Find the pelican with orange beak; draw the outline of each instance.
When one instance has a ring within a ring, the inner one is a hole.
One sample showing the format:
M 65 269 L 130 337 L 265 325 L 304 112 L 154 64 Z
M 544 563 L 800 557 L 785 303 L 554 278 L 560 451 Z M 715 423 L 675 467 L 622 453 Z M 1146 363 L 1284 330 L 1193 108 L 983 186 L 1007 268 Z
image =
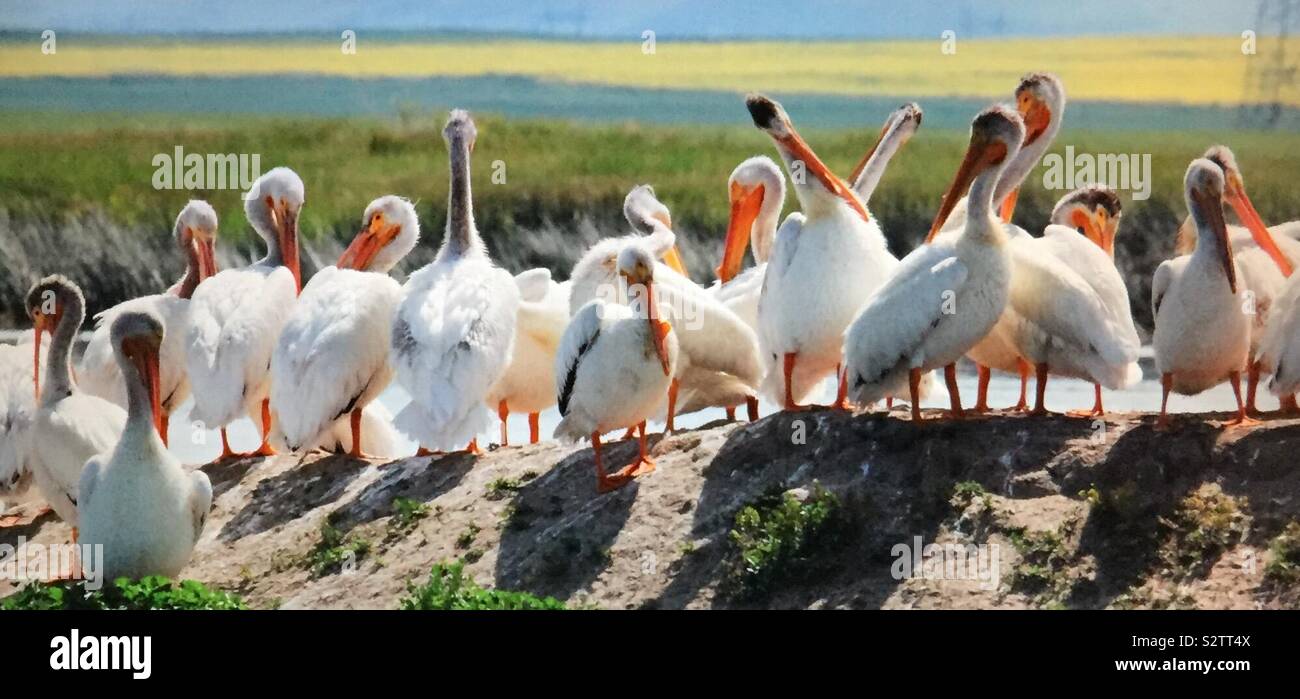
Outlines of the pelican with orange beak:
M 655 255 L 642 244 L 633 241 L 617 255 L 618 272 L 628 286 L 629 306 L 596 298 L 576 312 L 565 331 L 556 360 L 555 373 L 559 390 L 558 407 L 563 418 L 555 430 L 556 437 L 567 442 L 590 438 L 594 452 L 598 492 L 609 492 L 656 468 L 648 456 L 645 421 L 656 412 L 677 370 L 679 351 L 678 338 L 671 325 L 661 318 L 657 300 L 656 274 L 661 270 Z M 612 474 L 606 471 L 601 452 L 601 435 L 610 431 L 635 426 L 639 433 L 639 453 L 632 463 Z
M 1158 427 L 1168 427 L 1167 403 L 1170 392 L 1193 396 L 1226 380 L 1230 382 L 1238 405 L 1238 415 L 1230 424 L 1250 423 L 1240 391 L 1240 374 L 1249 359 L 1251 318 L 1244 310 L 1240 270 L 1234 258 L 1223 211 L 1225 180 L 1222 168 L 1210 160 L 1202 158 L 1191 162 L 1185 176 L 1185 193 L 1188 209 L 1197 228 L 1198 244 L 1193 252 L 1162 263 L 1155 272 L 1152 287 L 1152 300 L 1155 325 L 1153 340 L 1156 368 L 1160 374 L 1163 394 Z
M 96 455 L 87 461 L 80 476 L 78 510 L 83 534 L 82 543 L 103 547 L 102 573 L 111 579 L 126 577 L 136 579 L 153 575 L 176 577 L 188 562 L 204 526 L 214 496 L 208 476 L 200 470 L 187 472 L 176 458 L 170 454 L 156 432 L 155 425 L 162 417 L 159 362 L 166 331 L 160 317 L 148 311 L 127 311 L 115 317 L 109 333 L 127 386 L 128 404 L 126 424 L 120 439 L 110 453 Z
M 253 454 L 270 455 L 275 453 L 267 440 L 271 431 L 271 413 L 269 405 L 271 357 L 279 334 L 289 317 L 301 287 L 298 248 L 298 220 L 305 198 L 304 184 L 297 174 L 286 167 L 277 167 L 259 177 L 245 195 L 245 215 L 268 246 L 267 256 L 244 268 L 224 270 L 200 283 L 191 300 L 189 328 L 185 336 L 187 370 L 194 399 L 191 419 L 222 430 L 222 459 L 234 455 L 224 428 L 243 414 L 260 421 L 262 444 Z
M 863 157 L 850 176 L 849 179 L 855 192 L 864 204 L 868 205 L 891 159 L 911 138 L 920 127 L 924 113 L 918 104 L 909 102 L 901 106 L 889 115 L 875 144 Z
M 319 270 L 305 287 L 279 337 L 271 359 L 270 406 L 278 429 L 290 451 L 299 451 L 319 443 L 336 421 L 347 418 L 351 431 L 351 456 L 361 458 L 363 410 L 386 389 L 395 374 L 389 362 L 388 337 L 401 293 L 401 286 L 387 274 L 415 247 L 419 237 L 419 221 L 413 206 L 405 198 L 389 195 L 373 200 L 364 211 L 363 227 L 335 265 Z
M 1257 386 L 1261 376 L 1269 374 L 1263 365 L 1274 363 L 1281 349 L 1276 340 L 1268 350 L 1262 344 L 1274 317 L 1283 318 L 1292 306 L 1283 301 L 1291 273 L 1300 260 L 1300 243 L 1284 232 L 1291 224 L 1266 227 L 1247 194 L 1240 168 L 1232 151 L 1222 144 L 1208 148 L 1203 157 L 1218 165 L 1224 172 L 1224 202 L 1233 209 L 1243 226 L 1228 226 L 1234 258 L 1241 273 L 1241 282 L 1251 295 L 1252 324 L 1251 329 L 1251 359 L 1247 368 L 1246 410 L 1250 415 L 1258 414 L 1256 403 Z M 1191 252 L 1197 245 L 1196 229 L 1189 218 L 1179 230 L 1176 251 L 1182 254 Z M 1284 408 L 1295 411 L 1294 401 L 1289 394 L 1282 394 Z M 1271 361 L 1261 361 L 1267 352 Z
M 764 390 L 786 410 L 806 409 L 803 401 L 828 375 L 839 376 L 844 332 L 865 299 L 893 273 L 899 262 L 889 252 L 882 232 L 854 191 L 825 165 L 799 135 L 781 105 L 762 95 L 750 95 L 745 102 L 755 126 L 769 135 L 786 165 L 803 214 L 802 220 L 791 217 L 779 229 L 768 263 L 758 307 L 759 336 L 767 369 Z M 840 380 L 836 406 L 847 408 L 844 380 Z
M 993 216 L 994 188 L 1008 161 L 1016 156 L 1024 137 L 1024 128 L 1018 113 L 996 105 L 983 111 L 973 120 L 968 150 L 924 244 L 905 257 L 889 280 L 870 297 L 847 330 L 843 346 L 848 395 L 860 404 L 869 404 L 901 391 L 904 384 L 910 393 L 912 420 L 920 421 L 919 388 L 923 372 L 943 367 L 954 418 L 964 416 L 956 381 L 955 363 L 992 329 L 1006 305 L 1011 275 L 1007 236 L 1002 223 Z M 934 239 L 961 195 L 969 189 L 969 213 L 961 234 Z
M 28 292 L 25 305 L 35 327 L 33 378 L 37 407 L 31 433 L 30 457 L 34 483 L 38 491 L 59 517 L 73 527 L 73 541 L 78 539 L 78 487 L 83 468 L 91 457 L 106 453 L 118 443 L 127 419 L 125 411 L 113 403 L 80 390 L 73 379 L 71 357 L 76 335 L 85 319 L 85 300 L 79 287 L 63 276 L 53 275 L 38 281 Z M 51 334 L 44 380 L 41 371 L 41 337 L 46 331 Z M 161 414 L 158 420 L 150 423 L 151 429 L 158 430 Z
M 166 445 L 169 417 L 190 395 L 190 384 L 185 370 L 186 354 L 184 339 L 189 320 L 191 296 L 199 284 L 217 273 L 214 250 L 218 222 L 216 212 L 206 201 L 192 200 L 182 209 L 175 222 L 174 237 L 188 263 L 184 276 L 164 293 L 146 296 L 126 301 L 96 315 L 96 328 L 82 356 L 77 372 L 78 385 L 81 389 L 109 400 L 123 408 L 127 408 L 127 390 L 108 331 L 117 315 L 128 312 L 147 312 L 156 314 L 168 330 L 160 355 L 160 388 L 162 400 L 161 438 Z

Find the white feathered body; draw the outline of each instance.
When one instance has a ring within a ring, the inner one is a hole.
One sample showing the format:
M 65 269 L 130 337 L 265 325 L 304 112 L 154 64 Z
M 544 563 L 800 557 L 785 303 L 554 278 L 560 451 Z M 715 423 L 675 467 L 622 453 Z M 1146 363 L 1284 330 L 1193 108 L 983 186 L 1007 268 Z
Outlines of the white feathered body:
M 503 376 L 489 392 L 485 400 L 486 407 L 495 410 L 503 399 L 511 412 L 539 413 L 555 405 L 557 392 L 554 372 L 555 358 L 565 328 L 569 319 L 569 283 L 555 283 L 546 269 L 533 269 L 514 276 L 520 297 L 512 358 Z
M 793 400 L 801 403 L 840 362 L 845 331 L 865 302 L 898 267 L 898 260 L 890 254 L 876 221 L 866 222 L 846 206 L 829 207 L 814 219 L 788 217 L 778 231 L 766 269 L 758 310 L 759 337 L 766 366 L 765 392 L 777 403 L 784 402 L 783 360 L 786 353 L 798 354 L 792 381 Z
M 259 416 L 260 402 L 269 397 L 271 360 L 280 332 L 292 313 L 297 294 L 295 280 L 288 268 L 258 263 L 245 268 L 225 270 L 203 281 L 191 298 L 189 330 L 186 335 L 186 367 L 194 399 L 192 419 L 205 423 L 209 429 L 225 426 L 244 414 Z
M 1242 311 L 1245 300 L 1241 287 L 1235 296 L 1231 291 L 1221 263 L 1212 252 L 1200 247 L 1194 253 L 1163 262 L 1156 270 L 1153 281 L 1152 298 L 1155 323 L 1153 342 L 1157 372 L 1173 374 L 1173 390 L 1181 394 L 1194 395 L 1225 381 L 1231 372 L 1244 370 L 1250 351 L 1251 317 Z
M 484 252 L 475 250 L 464 256 L 439 256 L 434 262 L 411 275 L 402 291 L 403 297 L 392 327 L 390 357 L 399 381 L 413 400 L 396 416 L 396 427 L 427 448 L 437 450 L 461 449 L 488 426 L 490 416 L 484 404 L 485 396 L 503 375 L 511 359 L 519 301 L 518 289 L 510 274 L 492 264 Z
M 78 388 L 108 400 L 125 409 L 127 400 L 125 383 L 111 343 L 109 330 L 116 317 L 127 312 L 152 312 L 163 322 L 164 337 L 159 354 L 159 392 L 164 412 L 169 414 L 179 407 L 190 395 L 190 386 L 186 371 L 186 340 L 189 322 L 190 300 L 173 295 L 157 294 L 128 300 L 100 313 L 95 316 L 95 329 L 81 359 L 77 373 Z
M 334 423 L 354 409 L 365 407 L 385 390 L 394 375 L 389 359 L 389 337 L 401 292 L 399 284 L 386 274 L 330 266 L 319 271 L 304 289 L 281 333 L 271 359 L 271 407 L 280 431 L 292 451 L 320 442 Z
M 186 472 L 178 460 L 168 452 L 147 420 L 132 425 L 111 453 L 89 460 L 80 480 L 80 544 L 103 546 L 103 572 L 108 579 L 125 576 L 133 579 L 151 575 L 160 575 L 175 578 L 189 561 L 211 505 L 213 492 L 207 475 L 201 471 Z
M 677 332 L 669 332 L 664 341 L 670 367 L 667 375 L 653 347 L 650 325 L 647 320 L 624 305 L 611 303 L 597 299 L 587 304 L 574 316 L 564 334 L 554 369 L 560 388 L 560 412 L 564 416 L 554 432 L 560 440 L 573 441 L 589 438 L 592 433 L 602 433 L 630 427 L 653 416 L 663 401 L 680 356 Z
M 72 526 L 78 526 L 77 506 L 79 481 L 84 467 L 90 458 L 110 452 L 118 442 L 126 422 L 126 413 L 122 408 L 99 397 L 74 390 L 70 395 L 38 409 L 32 432 L 31 454 L 34 484 L 44 499 L 65 522 Z
M 33 335 L 27 332 L 17 345 L 0 345 L 0 498 L 20 497 L 26 493 L 32 481 L 31 455 L 32 431 L 35 419 L 36 407 L 33 391 Z

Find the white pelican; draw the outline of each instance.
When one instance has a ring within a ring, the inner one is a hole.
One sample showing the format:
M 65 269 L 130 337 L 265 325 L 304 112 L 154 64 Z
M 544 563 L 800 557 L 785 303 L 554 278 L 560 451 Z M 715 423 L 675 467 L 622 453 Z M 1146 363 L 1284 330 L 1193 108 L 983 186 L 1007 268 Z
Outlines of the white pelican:
M 216 273 L 214 246 L 218 225 L 216 213 L 207 202 L 192 199 L 181 211 L 176 220 L 173 235 L 187 261 L 184 277 L 164 293 L 140 297 L 119 304 L 96 315 L 96 328 L 83 354 L 76 376 L 79 388 L 126 408 L 127 391 L 110 338 L 109 329 L 117 315 L 127 312 L 146 311 L 154 313 L 163 321 L 166 332 L 160 355 L 160 389 L 162 400 L 161 438 L 166 445 L 169 416 L 190 396 L 190 386 L 185 371 L 185 339 L 191 296 L 200 283 Z
M 405 198 L 389 195 L 373 200 L 364 211 L 363 227 L 336 265 L 319 270 L 304 288 L 281 332 L 271 358 L 270 408 L 290 452 L 315 445 L 337 420 L 347 417 L 352 433 L 350 455 L 361 458 L 363 409 L 386 389 L 394 373 L 389 361 L 389 336 L 402 288 L 388 273 L 415 246 L 419 237 L 419 223 L 414 207 Z
M 36 401 L 33 395 L 32 384 L 35 369 L 32 344 L 35 335 L 24 333 L 16 345 L 0 344 L 0 500 L 9 505 L 15 499 L 21 501 L 29 490 L 32 481 L 31 456 L 31 436 L 36 410 Z M 0 514 L 5 507 L 0 504 Z
M 1034 414 L 1046 414 L 1044 399 L 1048 373 L 1092 381 L 1095 388 L 1095 403 L 1088 416 L 1104 415 L 1100 388 L 1122 389 L 1142 379 L 1137 360 L 1141 344 L 1132 319 L 1128 293 L 1114 261 L 1114 240 L 1121 212 L 1119 199 L 1111 189 L 1096 185 L 1071 192 L 1058 201 L 1042 237 L 1014 236 L 1010 246 L 1013 265 L 1009 303 L 994 332 L 1006 333 L 1017 354 L 1036 367 L 1037 381 Z
M 1288 280 L 1295 266 L 1300 263 L 1300 243 L 1287 233 L 1296 221 L 1267 228 L 1246 193 L 1243 177 L 1234 155 L 1227 146 L 1216 145 L 1208 148 L 1203 157 L 1218 165 L 1224 173 L 1224 202 L 1232 207 L 1243 226 L 1228 226 L 1232 252 L 1241 274 L 1240 280 L 1249 293 L 1252 317 L 1250 362 L 1247 367 L 1246 407 L 1248 414 L 1257 414 L 1256 403 L 1257 386 L 1262 372 L 1263 340 L 1275 314 L 1286 314 L 1289 307 L 1283 301 Z M 1196 248 L 1196 228 L 1189 215 L 1178 231 L 1177 254 L 1187 254 Z M 1296 409 L 1292 398 L 1283 394 L 1283 408 L 1292 411 Z M 1272 358 L 1276 360 L 1279 347 L 1274 344 Z
M 955 362 L 991 330 L 1006 304 L 1010 279 L 1010 263 L 1006 231 L 993 214 L 993 190 L 1008 161 L 1016 155 L 1025 133 L 1019 114 L 996 105 L 980 113 L 972 123 L 970 145 L 924 244 L 905 257 L 889 280 L 870 297 L 847 330 L 843 345 L 849 394 L 860 404 L 869 404 L 898 391 L 905 381 L 910 392 L 912 419 L 920 421 L 919 386 L 923 372 L 943 366 L 954 418 L 963 416 L 956 380 Z M 962 192 L 969 188 L 968 218 L 961 235 L 934 239 Z
M 721 260 L 715 271 L 719 280 L 708 290 L 754 330 L 758 330 L 758 304 L 767 263 L 777 230 L 780 214 L 784 206 L 786 191 L 785 178 L 778 165 L 766 156 L 755 156 L 744 161 L 734 169 L 728 180 L 730 212 Z M 742 272 L 746 247 L 752 245 L 755 264 Z
M 508 446 L 507 420 L 511 410 L 528 414 L 531 444 L 540 440 L 539 425 L 540 413 L 556 403 L 554 366 L 560 340 L 569 319 L 569 284 L 553 282 L 549 269 L 537 268 L 522 272 L 514 277 L 520 296 L 520 301 L 516 326 L 513 356 L 505 373 L 486 397 L 486 405 L 497 410 L 501 425 L 501 445 Z
M 27 310 L 34 323 L 36 336 L 33 377 L 37 399 L 37 410 L 31 433 L 30 455 L 34 484 L 44 499 L 64 521 L 73 527 L 73 541 L 78 537 L 78 483 L 87 459 L 110 450 L 118 441 L 126 422 L 126 413 L 114 403 L 78 390 L 72 376 L 71 352 L 75 337 L 85 318 L 85 304 L 81 289 L 61 275 L 52 275 L 41 280 L 32 287 L 26 298 Z M 41 332 L 51 331 L 45 380 L 41 382 Z
M 670 323 L 660 319 L 655 276 L 663 267 L 655 263 L 656 256 L 640 243 L 632 242 L 617 256 L 618 273 L 627 279 L 632 307 L 595 298 L 574 315 L 564 334 L 554 370 L 560 384 L 558 403 L 562 419 L 555 431 L 555 437 L 572 442 L 589 437 L 592 441 L 599 492 L 608 492 L 655 468 L 647 453 L 645 422 L 657 409 L 674 376 L 679 355 L 678 341 Z M 639 430 L 639 454 L 635 461 L 612 475 L 606 473 L 601 456 L 601 433 L 636 425 Z
M 519 300 L 518 288 L 510 274 L 493 264 L 474 223 L 470 179 L 470 156 L 476 140 L 476 128 L 467 111 L 453 110 L 442 134 L 448 146 L 450 165 L 450 187 L 446 236 L 433 262 L 411 275 L 402 290 L 402 299 L 391 329 L 390 361 L 396 370 L 398 380 L 412 400 L 397 416 L 396 426 L 427 449 L 448 450 L 464 447 L 473 454 L 478 452 L 476 435 L 486 428 L 489 420 L 483 399 L 505 371 L 511 358 Z
M 108 579 L 127 577 L 135 579 L 151 575 L 175 577 L 188 562 L 202 531 L 214 494 L 207 474 L 198 470 L 187 472 L 162 442 L 155 427 L 163 418 L 160 395 L 160 356 L 165 334 L 162 318 L 148 311 L 130 311 L 117 314 L 110 328 L 111 341 L 120 363 L 128 394 L 128 415 L 124 431 L 111 454 L 100 454 L 88 459 L 80 476 L 78 507 L 84 544 L 103 546 L 102 571 Z
M 923 110 L 915 103 L 906 103 L 891 113 L 887 119 L 875 144 L 863 157 L 852 173 L 849 179 L 855 192 L 864 204 L 868 204 L 885 171 L 888 164 L 901 147 L 906 144 L 919 128 L 923 118 Z
M 256 419 L 260 408 L 262 444 L 254 454 L 265 455 L 275 454 L 267 439 L 271 430 L 271 412 L 269 406 L 270 360 L 280 332 L 291 313 L 301 284 L 298 247 L 298 217 L 304 201 L 304 186 L 298 175 L 286 167 L 277 167 L 259 177 L 245 196 L 245 211 L 250 222 L 269 247 L 266 257 L 246 267 L 222 271 L 198 285 L 190 302 L 190 323 L 186 337 L 186 368 L 191 384 L 194 400 L 191 419 L 222 430 L 222 458 L 233 455 L 224 427 L 244 413 Z
M 840 374 L 842 335 L 865 299 L 892 273 L 899 263 L 889 252 L 881 231 L 851 188 L 825 166 L 796 131 L 780 104 L 761 95 L 751 95 L 745 100 L 755 125 L 771 137 L 791 174 L 792 185 L 804 213 L 803 220 L 788 218 L 777 234 L 766 271 L 758 308 L 759 334 L 768 367 L 765 391 L 788 410 L 804 409 L 799 404 L 829 373 Z M 840 381 L 836 405 L 847 408 L 844 380 Z
M 619 304 L 625 300 L 625 290 L 619 283 L 616 258 L 627 245 L 635 243 L 657 259 L 663 257 L 668 264 L 657 264 L 655 271 L 657 295 L 680 341 L 681 353 L 676 373 L 668 391 L 666 430 L 673 431 L 675 416 L 710 406 L 731 407 L 752 400 L 762 377 L 763 365 L 755 333 L 743 320 L 705 289 L 674 269 L 670 257 L 675 241 L 666 207 L 657 199 L 651 186 L 643 185 L 632 189 L 625 200 L 624 213 L 632 227 L 646 233 L 605 239 L 592 246 L 575 265 L 571 274 L 570 309 L 575 313 L 596 297 Z
M 1207 159 L 1196 159 L 1190 165 L 1185 176 L 1186 203 L 1198 230 L 1199 242 L 1193 253 L 1162 262 L 1153 276 L 1152 299 L 1155 327 L 1153 339 L 1156 367 L 1161 376 L 1163 397 L 1158 427 L 1168 426 L 1167 402 L 1170 391 L 1193 396 L 1226 380 L 1231 383 L 1238 406 L 1238 414 L 1233 424 L 1249 422 L 1240 391 L 1240 374 L 1249 359 L 1251 320 L 1243 308 L 1244 300 L 1239 293 L 1239 270 L 1234 259 L 1222 207 L 1225 184 L 1222 168 Z

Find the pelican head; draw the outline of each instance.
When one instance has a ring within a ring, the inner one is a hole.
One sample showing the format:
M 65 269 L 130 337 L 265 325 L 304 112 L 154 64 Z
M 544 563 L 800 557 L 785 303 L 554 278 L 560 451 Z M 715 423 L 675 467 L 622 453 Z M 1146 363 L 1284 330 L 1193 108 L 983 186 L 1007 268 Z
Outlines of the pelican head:
M 730 204 L 730 213 L 722 260 L 715 273 L 723 284 L 735 277 L 740 271 L 747 245 L 752 242 L 756 261 L 767 261 L 786 192 L 785 179 L 779 167 L 767 156 L 754 156 L 740 163 L 732 172 L 728 181 L 728 193 Z
M 1236 271 L 1222 206 L 1225 184 L 1222 168 L 1208 159 L 1201 158 L 1192 161 L 1185 174 L 1185 194 L 1188 208 L 1196 225 L 1199 239 L 1198 249 L 1205 249 L 1220 257 L 1231 292 L 1235 295 L 1237 291 Z
M 816 191 L 803 175 L 808 174 L 821 185 L 821 191 L 844 202 L 865 221 L 869 221 L 870 217 L 866 208 L 849 187 L 822 162 L 797 132 L 783 107 L 775 101 L 763 95 L 751 94 L 746 99 L 746 105 L 756 127 L 765 132 L 772 138 L 790 170 L 793 183 L 805 209 L 810 208 L 802 195 Z
M 856 186 L 861 175 L 883 144 L 894 151 L 905 145 L 920 127 L 923 117 L 923 111 L 917 103 L 910 102 L 902 105 L 891 113 L 885 122 L 876 141 L 871 148 L 862 158 L 854 169 L 848 180 Z
M 669 209 L 658 199 L 652 185 L 645 184 L 634 187 L 625 198 L 623 208 L 624 217 L 634 229 L 644 234 L 650 235 L 672 231 L 672 222 Z M 690 276 L 674 243 L 664 255 L 664 262 L 684 276 Z
M 414 248 L 419 239 L 419 221 L 414 207 L 408 199 L 394 195 L 386 195 L 371 202 L 366 209 L 363 218 L 363 228 L 344 252 L 337 263 L 338 267 L 386 273 Z
M 1062 197 L 1056 204 L 1051 215 L 1051 223 L 1074 228 L 1104 250 L 1113 258 L 1114 254 L 1114 242 L 1122 213 L 1121 201 L 1116 192 L 1105 185 L 1097 184 L 1079 188 Z
M 655 260 L 652 254 L 641 245 L 634 243 L 624 247 L 620 252 L 617 259 L 618 272 L 627 282 L 629 289 L 629 298 L 634 300 L 639 297 L 641 303 L 633 305 L 639 316 L 643 314 L 650 326 L 650 335 L 654 349 L 661 363 L 665 375 L 671 375 L 671 364 L 666 342 L 667 335 L 672 330 L 667 322 L 660 320 L 658 307 L 655 300 L 654 281 Z
M 38 402 L 41 396 L 40 385 L 41 335 L 45 330 L 53 334 L 66 323 L 71 325 L 75 331 L 84 322 L 85 310 L 85 301 L 83 293 L 75 283 L 61 275 L 52 275 L 39 280 L 28 292 L 25 305 L 27 312 L 33 322 L 35 340 L 34 344 L 33 379 L 35 397 Z
M 933 240 L 959 200 L 976 181 L 995 182 L 1008 161 L 1018 153 L 1024 138 L 1025 128 L 1021 118 L 1013 109 L 1000 105 L 994 105 L 980 112 L 972 122 L 970 140 L 967 151 L 954 180 L 947 191 L 938 214 L 926 239 L 927 243 Z M 971 206 L 980 197 L 992 198 L 992 187 L 986 192 L 970 191 Z
M 444 140 L 451 148 L 458 144 L 463 144 L 469 152 L 473 151 L 477 135 L 476 126 L 468 111 L 461 109 L 451 110 L 443 131 Z
M 155 313 L 147 311 L 133 311 L 119 314 L 110 327 L 110 337 L 118 363 L 127 382 L 142 387 L 147 398 L 152 421 L 159 435 L 163 435 L 159 372 L 159 354 L 164 335 L 164 324 Z
M 1232 151 L 1225 145 L 1214 145 L 1207 150 L 1203 157 L 1218 166 L 1222 171 L 1224 179 L 1224 199 L 1233 209 L 1240 221 L 1249 231 L 1256 244 L 1270 256 L 1285 276 L 1289 276 L 1293 268 L 1290 261 L 1279 248 L 1247 195 L 1242 174 Z
M 177 216 L 174 229 L 177 244 L 193 269 L 198 283 L 215 274 L 217 270 L 215 259 L 215 243 L 218 227 L 218 219 L 215 210 L 204 200 L 190 200 Z
M 276 167 L 255 180 L 246 196 L 245 203 L 246 215 L 272 251 L 277 251 L 281 257 L 281 262 L 293 273 L 297 286 L 301 290 L 301 278 L 298 248 L 298 224 L 300 211 L 305 201 L 305 187 L 300 177 L 292 170 L 286 167 Z
M 1041 72 L 1029 74 L 1023 77 L 1015 92 L 1017 108 L 1025 124 L 1024 146 L 1036 142 L 1046 134 L 1051 139 L 1059 127 L 1065 104 L 1065 93 L 1063 85 L 1057 77 L 1050 73 Z

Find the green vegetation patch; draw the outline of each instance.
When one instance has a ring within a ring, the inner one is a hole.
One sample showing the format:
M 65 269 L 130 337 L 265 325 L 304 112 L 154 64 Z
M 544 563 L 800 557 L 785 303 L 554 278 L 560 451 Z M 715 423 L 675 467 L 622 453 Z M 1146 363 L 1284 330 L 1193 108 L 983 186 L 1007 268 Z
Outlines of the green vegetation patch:
M 441 562 L 433 566 L 428 579 L 424 584 L 408 583 L 408 595 L 400 601 L 399 610 L 428 610 L 566 610 L 565 604 L 551 597 L 538 597 L 529 593 L 485 588 L 479 586 L 463 572 L 464 563 L 458 560 L 452 563 Z
M 399 539 L 410 533 L 418 524 L 422 520 L 430 514 L 430 509 L 427 504 L 407 498 L 398 497 L 393 500 L 391 506 L 392 514 L 387 527 L 388 531 L 387 538 L 391 540 Z
M 1300 582 L 1300 522 L 1292 520 L 1287 526 L 1270 544 L 1270 560 L 1264 571 L 1266 581 L 1281 585 L 1293 585 Z
M 149 576 L 136 581 L 122 577 L 96 591 L 88 590 L 83 580 L 30 584 L 0 602 L 0 609 L 7 610 L 240 610 L 248 609 L 238 596 L 219 590 L 214 590 L 197 581 L 187 580 L 178 583 L 161 576 Z
M 726 569 L 723 589 L 737 597 L 755 597 L 767 592 L 777 581 L 791 576 L 807 564 L 833 528 L 829 526 L 840 508 L 839 498 L 816 482 L 812 491 L 802 499 L 791 491 L 769 494 L 736 512 L 733 528 L 728 535 L 733 546 Z
M 346 565 L 353 565 L 368 555 L 372 548 L 369 541 L 343 532 L 326 521 L 320 529 L 321 538 L 301 559 L 302 566 L 310 570 L 314 579 L 339 572 Z
M 1249 528 L 1249 517 L 1241 510 L 1246 501 L 1224 494 L 1218 484 L 1204 484 L 1183 499 L 1171 516 L 1159 518 L 1163 540 L 1159 552 L 1160 561 L 1166 573 L 1175 578 L 1203 577 L 1223 552 L 1242 540 Z

